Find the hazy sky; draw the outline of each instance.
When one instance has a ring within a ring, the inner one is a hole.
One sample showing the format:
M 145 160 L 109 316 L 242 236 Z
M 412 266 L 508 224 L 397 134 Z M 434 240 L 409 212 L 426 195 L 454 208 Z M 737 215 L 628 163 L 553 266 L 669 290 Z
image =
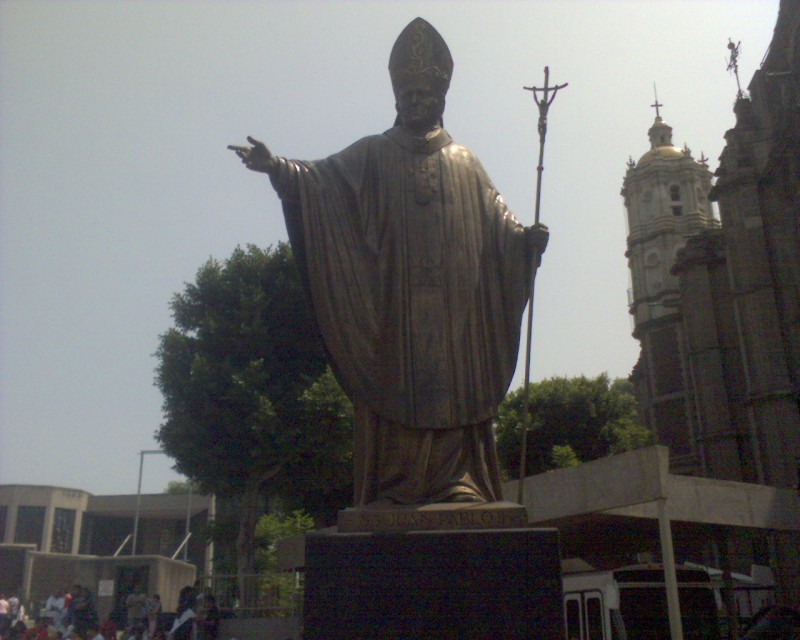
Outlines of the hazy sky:
M 704 151 L 714 170 L 732 118 L 736 81 L 726 70 L 728 37 L 741 42 L 741 78 L 745 86 L 768 49 L 779 0 L 440 2 L 57 1 L 5 0 L 0 4 L 0 483 L 43 484 L 79 488 L 96 494 L 136 492 L 140 450 L 157 448 L 153 435 L 162 420 L 160 392 L 153 386 L 157 337 L 171 326 L 168 303 L 210 255 L 224 260 L 238 244 L 268 245 L 287 238 L 279 205 L 266 177 L 246 171 L 225 145 L 243 143 L 247 134 L 263 139 L 278 154 L 305 159 L 323 158 L 363 136 L 389 129 L 396 114 L 386 65 L 393 42 L 405 25 L 418 15 L 432 23 L 448 42 L 455 64 L 444 123 L 456 141 L 473 149 L 521 222 L 532 223 L 538 145 L 535 103 L 522 86 L 542 85 L 544 65 L 550 66 L 551 82 L 569 83 L 550 108 L 541 215 L 552 236 L 537 282 L 532 380 L 558 375 L 628 375 L 639 354 L 627 311 L 626 228 L 620 190 L 629 155 L 636 159 L 649 149 L 647 131 L 653 122 L 653 82 L 677 146 L 687 143 L 697 158 Z M 159 492 L 175 476 L 165 455 L 145 458 L 143 492 Z M 521 384 L 523 364 L 519 364 L 514 386 Z

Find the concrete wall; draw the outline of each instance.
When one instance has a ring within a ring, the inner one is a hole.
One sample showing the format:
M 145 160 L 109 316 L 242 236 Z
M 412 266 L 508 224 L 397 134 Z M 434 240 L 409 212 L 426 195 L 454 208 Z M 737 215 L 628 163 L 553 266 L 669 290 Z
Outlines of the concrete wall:
M 88 587 L 94 596 L 100 620 L 109 616 L 118 597 L 118 570 L 125 568 L 141 569 L 147 576 L 145 591 L 150 595 L 157 593 L 161 595 L 164 611 L 174 611 L 177 606 L 178 593 L 182 587 L 193 584 L 196 578 L 196 569 L 193 565 L 158 556 L 101 557 L 60 554 L 48 554 L 28 550 L 26 562 L 26 588 L 24 592 L 24 602 L 33 603 L 34 613 L 55 589 L 67 589 L 76 583 Z M 114 582 L 112 594 L 100 595 L 100 581 L 110 581 Z
M 0 591 L 4 592 L 6 596 L 16 595 L 23 592 L 24 586 L 25 563 L 26 553 L 36 548 L 32 545 L 10 545 L 0 544 Z

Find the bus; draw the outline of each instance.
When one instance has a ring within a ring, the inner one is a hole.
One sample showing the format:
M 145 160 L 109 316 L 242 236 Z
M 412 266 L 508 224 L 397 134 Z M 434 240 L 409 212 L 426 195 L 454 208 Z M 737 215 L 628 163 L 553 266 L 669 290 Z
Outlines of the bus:
M 593 570 L 589 565 L 570 565 L 566 562 L 562 574 L 564 616 L 567 640 L 670 640 L 670 635 L 663 567 L 659 564 L 637 564 L 604 571 Z M 698 566 L 677 565 L 676 571 L 683 629 L 685 640 L 721 640 L 719 582 L 713 580 L 706 569 Z

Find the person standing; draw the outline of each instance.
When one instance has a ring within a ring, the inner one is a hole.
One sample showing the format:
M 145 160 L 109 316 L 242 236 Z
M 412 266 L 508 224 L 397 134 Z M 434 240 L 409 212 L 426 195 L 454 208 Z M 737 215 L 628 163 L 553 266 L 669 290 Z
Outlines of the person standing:
M 146 607 L 147 599 L 141 588 L 137 587 L 134 592 L 131 593 L 126 597 L 125 604 L 127 611 L 127 625 L 125 630 L 126 634 L 132 634 L 135 627 L 140 624 L 146 624 Z
M 196 636 L 196 640 L 217 640 L 220 621 L 220 611 L 217 606 L 215 596 L 209 593 L 203 596 L 202 603 L 197 611 L 196 626 L 197 631 Z
M 0 591 L 0 623 L 7 621 L 10 623 L 11 619 L 9 615 L 9 604 L 5 597 L 4 593 Z
M 75 585 L 73 592 L 73 597 L 71 605 L 71 623 L 74 629 L 81 636 L 85 638 L 87 630 L 90 624 L 97 624 L 98 617 L 96 608 L 92 594 L 89 589 L 81 585 Z
M 154 594 L 151 598 L 147 598 L 145 605 L 145 609 L 148 631 L 148 637 L 153 638 L 157 627 L 158 617 L 162 609 L 161 599 L 159 594 Z
M 166 640 L 194 640 L 196 634 L 195 629 L 195 622 L 196 614 L 192 603 L 185 601 L 178 606 L 176 613 L 176 617 L 170 630 L 166 635 Z
M 63 634 L 64 630 L 62 626 L 62 621 L 64 616 L 65 608 L 64 592 L 59 589 L 49 596 L 45 604 L 45 611 L 52 621 L 54 627 Z
M 8 597 L 8 614 L 13 624 L 14 622 L 24 621 L 25 615 L 25 611 L 24 607 L 17 596 Z

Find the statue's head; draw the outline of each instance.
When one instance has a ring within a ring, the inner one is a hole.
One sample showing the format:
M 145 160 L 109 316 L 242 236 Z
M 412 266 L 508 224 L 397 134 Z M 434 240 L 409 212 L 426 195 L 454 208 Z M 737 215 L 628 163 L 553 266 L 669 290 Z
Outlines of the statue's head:
M 445 97 L 452 76 L 453 62 L 448 47 L 439 33 L 426 21 L 421 18 L 415 18 L 401 33 L 395 43 L 390 56 L 389 69 L 396 102 L 397 122 L 414 131 L 421 132 L 429 130 L 441 124 L 445 103 Z

